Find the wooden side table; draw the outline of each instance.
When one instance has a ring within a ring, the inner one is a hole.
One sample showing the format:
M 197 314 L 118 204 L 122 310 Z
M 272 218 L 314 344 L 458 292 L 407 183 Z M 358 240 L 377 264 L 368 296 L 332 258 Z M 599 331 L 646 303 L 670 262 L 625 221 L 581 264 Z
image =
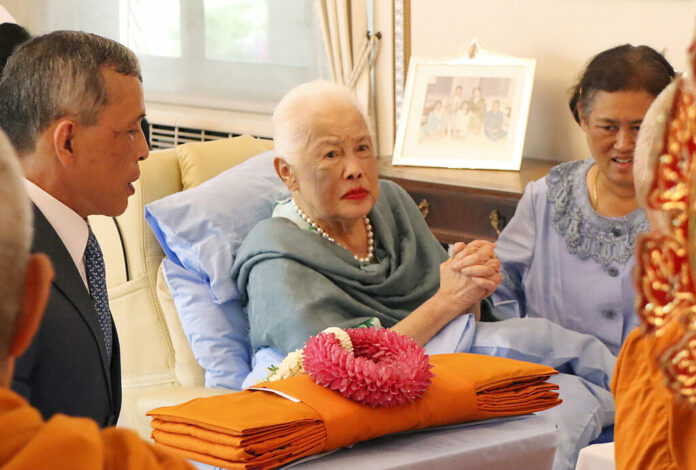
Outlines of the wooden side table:
M 379 172 L 380 178 L 391 180 L 402 186 L 413 198 L 418 205 L 433 233 L 441 243 L 451 243 L 461 241 L 468 242 L 475 239 L 495 240 L 507 221 L 514 215 L 515 209 L 527 183 L 545 176 L 548 170 L 560 162 L 523 158 L 521 171 L 483 170 L 469 170 L 399 166 L 392 166 L 390 156 L 380 157 Z

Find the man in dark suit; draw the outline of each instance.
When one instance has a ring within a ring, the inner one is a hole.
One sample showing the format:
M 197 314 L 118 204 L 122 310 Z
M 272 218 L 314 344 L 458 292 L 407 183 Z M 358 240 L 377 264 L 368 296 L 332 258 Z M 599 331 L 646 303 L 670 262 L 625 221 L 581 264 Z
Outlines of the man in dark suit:
M 4 133 L 0 131 L 0 244 L 0 272 L 5 274 L 0 285 L 0 468 L 43 470 L 88 468 L 96 470 L 105 469 L 140 470 L 193 470 L 192 466 L 182 458 L 144 442 L 130 429 L 113 429 L 99 430 L 95 423 L 90 419 L 56 416 L 47 422 L 21 397 L 9 389 L 15 361 L 30 344 L 37 329 L 52 288 L 53 271 L 50 259 L 43 253 L 29 254 L 32 236 L 32 210 L 24 185 L 17 157 Z
M 34 205 L 34 251 L 48 254 L 56 270 L 46 311 L 38 332 L 27 351 L 17 359 L 12 388 L 25 397 L 47 418 L 56 413 L 90 417 L 103 427 L 116 424 L 121 404 L 120 353 L 118 340 L 109 309 L 101 251 L 86 219 L 91 214 L 114 216 L 123 213 L 134 190 L 132 183 L 139 177 L 139 162 L 148 156 L 148 148 L 140 125 L 145 113 L 140 70 L 137 59 L 129 49 L 111 40 L 85 33 L 62 31 L 31 39 L 16 50 L 7 63 L 0 86 L 0 123 L 19 155 L 27 190 Z

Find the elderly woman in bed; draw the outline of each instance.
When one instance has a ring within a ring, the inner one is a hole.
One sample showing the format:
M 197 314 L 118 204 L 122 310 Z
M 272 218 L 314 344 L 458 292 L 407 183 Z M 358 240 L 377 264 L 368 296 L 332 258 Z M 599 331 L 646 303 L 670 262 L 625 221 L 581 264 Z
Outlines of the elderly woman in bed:
M 477 310 L 479 301 L 495 290 L 501 278 L 493 244 L 482 241 L 456 244 L 450 258 L 431 233 L 412 199 L 399 186 L 387 181 L 378 181 L 373 139 L 364 116 L 346 88 L 329 82 L 317 81 L 301 85 L 289 92 L 276 107 L 273 118 L 277 173 L 292 193 L 292 198 L 277 204 L 271 219 L 264 220 L 253 229 L 240 248 L 232 271 L 247 306 L 253 349 L 269 346 L 286 353 L 302 346 L 308 337 L 330 326 L 352 327 L 375 316 L 385 326 L 407 334 L 423 345 L 455 317 Z

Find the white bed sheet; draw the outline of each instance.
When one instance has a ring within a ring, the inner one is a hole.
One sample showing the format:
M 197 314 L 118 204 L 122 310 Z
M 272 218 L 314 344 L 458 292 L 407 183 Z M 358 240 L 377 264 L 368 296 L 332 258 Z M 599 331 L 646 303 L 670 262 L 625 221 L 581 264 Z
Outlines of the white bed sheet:
M 582 449 L 579 454 L 576 470 L 615 470 L 614 447 L 614 442 L 598 444 L 588 446 Z
M 347 470 L 359 469 L 392 470 L 400 469 L 415 470 L 451 469 L 492 470 L 544 470 L 551 469 L 555 452 L 556 428 L 549 420 L 537 415 L 528 415 L 521 417 L 485 421 L 444 428 L 433 429 L 388 436 L 359 443 L 350 448 L 341 449 L 332 453 L 309 457 L 282 468 L 297 470 L 318 469 Z M 192 462 L 200 470 L 212 470 L 216 467 L 196 462 Z

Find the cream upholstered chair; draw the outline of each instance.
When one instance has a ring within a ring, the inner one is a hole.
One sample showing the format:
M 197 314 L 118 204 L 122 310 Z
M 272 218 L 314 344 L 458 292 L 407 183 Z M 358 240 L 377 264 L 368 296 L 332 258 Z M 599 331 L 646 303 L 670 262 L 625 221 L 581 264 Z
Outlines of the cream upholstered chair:
M 272 147 L 271 141 L 255 139 L 249 135 L 209 142 L 184 144 L 172 149 L 154 151 L 141 165 L 141 177 L 135 184 L 136 194 L 130 198 L 128 209 L 118 218 L 90 217 L 90 222 L 102 248 L 106 266 L 110 305 L 120 340 L 122 369 L 123 403 L 118 425 L 135 429 L 144 439 L 150 436 L 149 420 L 144 413 L 154 407 L 183 402 L 196 397 L 226 392 L 219 389 L 205 389 L 204 384 L 204 373 L 194 358 L 182 328 L 173 302 L 160 268 L 164 254 L 144 218 L 144 205 L 173 193 L 194 187 L 233 166 Z

